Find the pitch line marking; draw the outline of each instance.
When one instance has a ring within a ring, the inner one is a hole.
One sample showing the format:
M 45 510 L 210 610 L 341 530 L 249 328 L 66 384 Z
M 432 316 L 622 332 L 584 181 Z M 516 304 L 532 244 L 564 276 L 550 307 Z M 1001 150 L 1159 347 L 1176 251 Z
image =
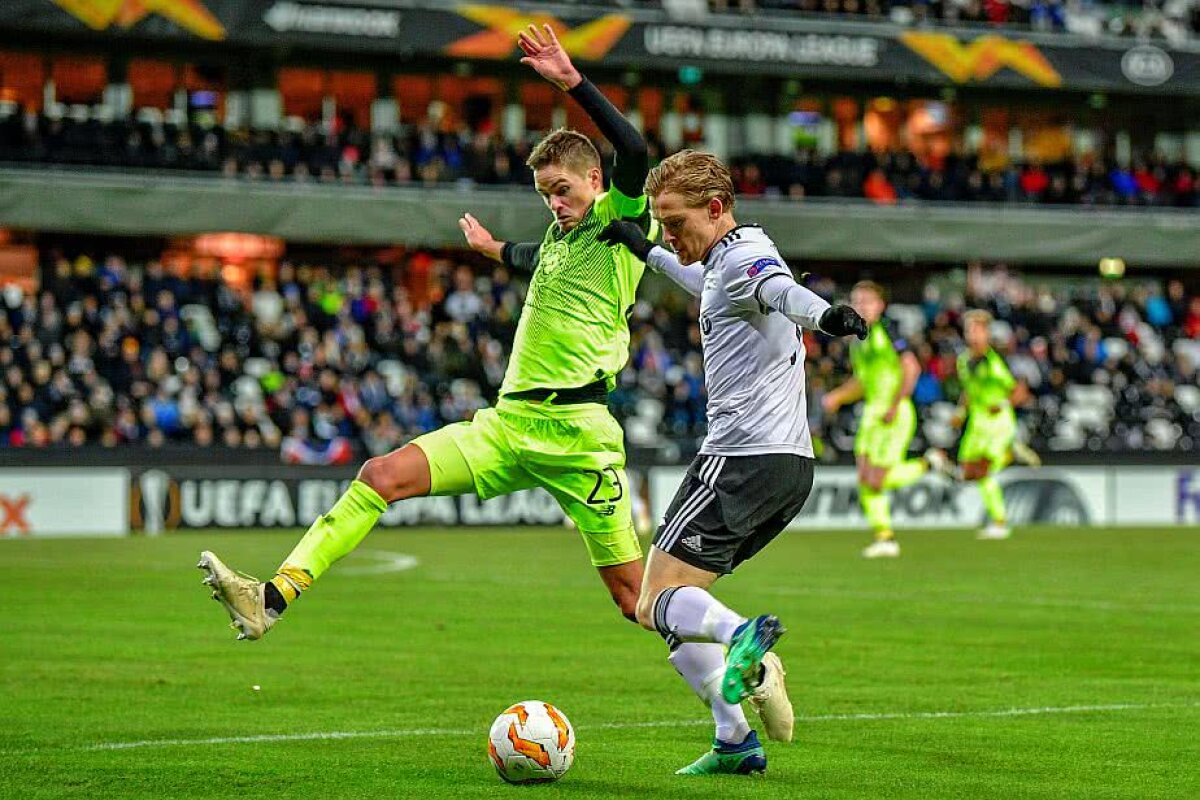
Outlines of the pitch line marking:
M 415 568 L 419 562 L 415 556 L 397 552 L 367 549 L 355 551 L 354 555 L 361 556 L 374 560 L 374 564 L 359 566 L 347 566 L 338 570 L 339 574 L 350 575 L 374 575 L 406 571 Z
M 1200 708 L 1200 702 L 1188 703 L 1131 703 L 1036 707 L 973 711 L 886 712 L 798 716 L 795 721 L 803 723 L 990 718 L 1171 709 L 1187 709 Z M 184 739 L 164 739 L 100 743 L 76 748 L 91 751 L 128 750 L 155 747 L 189 746 L 380 738 L 403 738 L 425 736 L 478 736 L 481 729 L 447 728 L 415 728 L 369 731 L 339 731 Z M 660 721 L 601 723 L 577 726 L 581 730 L 624 730 L 652 728 L 692 727 L 712 724 L 711 720 L 664 720 Z

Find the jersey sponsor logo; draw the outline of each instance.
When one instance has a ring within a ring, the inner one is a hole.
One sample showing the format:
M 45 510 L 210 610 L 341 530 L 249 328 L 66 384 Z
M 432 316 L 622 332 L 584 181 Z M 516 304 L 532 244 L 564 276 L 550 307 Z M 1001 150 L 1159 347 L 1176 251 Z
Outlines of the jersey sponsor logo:
M 769 257 L 760 259 L 754 262 L 747 271 L 747 276 L 751 278 L 755 277 L 770 267 L 775 266 L 781 266 L 778 260 Z

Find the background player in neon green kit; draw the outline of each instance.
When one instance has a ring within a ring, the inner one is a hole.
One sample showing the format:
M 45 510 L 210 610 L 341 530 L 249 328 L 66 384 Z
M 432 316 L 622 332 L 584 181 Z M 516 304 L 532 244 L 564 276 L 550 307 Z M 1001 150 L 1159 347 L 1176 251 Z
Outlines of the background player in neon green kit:
M 642 187 L 648 170 L 646 142 L 621 114 L 573 65 L 548 25 L 520 33 L 518 43 L 526 56 L 520 60 L 577 100 L 617 151 L 611 189 L 604 193 L 600 156 L 586 136 L 569 130 L 556 130 L 536 146 L 528 159 L 537 189 L 556 219 L 539 244 L 499 242 L 468 213 L 458 223 L 471 247 L 512 267 L 533 271 L 497 407 L 479 412 L 473 420 L 434 431 L 385 456 L 368 459 L 349 488 L 328 513 L 317 519 L 271 579 L 264 583 L 232 571 L 207 550 L 198 564 L 244 639 L 259 639 L 311 582 L 365 539 L 389 503 L 417 496 L 475 494 L 484 499 L 538 486 L 552 493 L 582 535 L 590 557 L 622 613 L 633 621 L 642 578 L 641 551 L 632 523 L 622 429 L 608 411 L 605 401 L 628 357 L 629 334 L 626 320 L 645 265 L 625 250 L 598 242 L 595 235 L 614 218 L 634 219 L 650 233 L 652 225 Z
M 987 311 L 973 310 L 964 315 L 964 335 L 968 349 L 959 356 L 957 369 L 962 389 L 960 404 L 966 407 L 966 427 L 959 445 L 958 458 L 961 479 L 977 482 L 990 521 L 979 533 L 979 539 L 1003 539 L 1010 536 L 1002 490 L 995 476 L 1013 461 L 1014 454 L 1023 462 L 1033 465 L 1041 462 L 1035 454 L 1016 439 L 1017 428 L 1013 400 L 1022 401 L 1026 390 L 1013 377 L 1004 359 L 990 344 L 991 315 Z
M 852 378 L 826 395 L 822 402 L 827 413 L 833 413 L 843 405 L 862 399 L 864 406 L 855 442 L 860 502 L 876 540 L 862 551 L 867 558 L 896 557 L 901 553 L 892 528 L 888 492 L 912 484 L 928 471 L 932 454 L 924 458 L 907 459 L 906 455 L 916 429 L 916 415 L 911 396 L 920 372 L 920 365 L 903 340 L 890 327 L 883 315 L 886 305 L 882 287 L 872 281 L 861 281 L 852 288 L 850 304 L 870 325 L 866 341 L 851 343 Z

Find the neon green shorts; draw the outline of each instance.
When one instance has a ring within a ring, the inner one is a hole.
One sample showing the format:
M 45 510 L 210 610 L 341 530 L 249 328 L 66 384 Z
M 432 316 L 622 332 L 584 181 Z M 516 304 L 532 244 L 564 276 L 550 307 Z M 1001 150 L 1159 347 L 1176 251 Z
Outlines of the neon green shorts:
M 480 410 L 472 421 L 453 424 L 413 440 L 429 459 L 432 478 L 431 495 L 475 494 L 484 499 L 540 486 L 552 495 L 583 536 L 592 562 L 597 568 L 639 560 L 643 554 L 633 526 L 629 484 L 624 471 L 625 459 L 622 428 L 604 406 L 594 403 L 557 406 L 501 399 L 495 408 Z
M 1001 469 L 1010 463 L 1012 446 L 1016 435 L 1016 418 L 1011 409 L 1007 409 L 997 414 L 988 414 L 984 412 L 974 412 L 969 414 L 958 452 L 958 462 L 963 463 L 985 459 L 991 462 L 992 469 Z
M 886 408 L 865 408 L 856 434 L 854 451 L 856 456 L 865 457 L 873 466 L 886 467 L 895 466 L 905 459 L 916 428 L 916 414 L 912 401 L 906 400 L 899 404 L 896 415 L 890 424 L 883 419 Z

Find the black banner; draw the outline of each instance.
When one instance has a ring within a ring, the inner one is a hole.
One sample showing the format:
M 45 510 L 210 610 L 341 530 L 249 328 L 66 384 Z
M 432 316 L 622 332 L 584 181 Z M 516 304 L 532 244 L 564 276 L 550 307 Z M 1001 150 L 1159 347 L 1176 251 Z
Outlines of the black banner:
M 100 3 L 83 0 L 8 0 L 0 6 L 0 29 L 47 34 L 86 34 L 104 38 L 147 37 L 271 46 L 285 45 L 403 55 L 441 55 L 458 59 L 511 60 L 518 56 L 512 32 L 532 22 L 554 24 L 565 47 L 577 61 L 656 67 L 674 72 L 681 65 L 701 66 L 715 73 L 740 74 L 752 72 L 800 77 L 894 81 L 907 80 L 940 85 L 984 85 L 1015 88 L 1107 90 L 1169 94 L 1200 92 L 1200 53 L 1114 40 L 1091 45 L 1069 36 L 953 32 L 934 29 L 898 29 L 894 35 L 864 34 L 861 27 L 811 18 L 723 18 L 717 14 L 700 23 L 674 23 L 664 14 L 573 10 L 561 17 L 511 4 L 473 4 L 447 8 L 403 8 L 278 0 L 128 0 Z

